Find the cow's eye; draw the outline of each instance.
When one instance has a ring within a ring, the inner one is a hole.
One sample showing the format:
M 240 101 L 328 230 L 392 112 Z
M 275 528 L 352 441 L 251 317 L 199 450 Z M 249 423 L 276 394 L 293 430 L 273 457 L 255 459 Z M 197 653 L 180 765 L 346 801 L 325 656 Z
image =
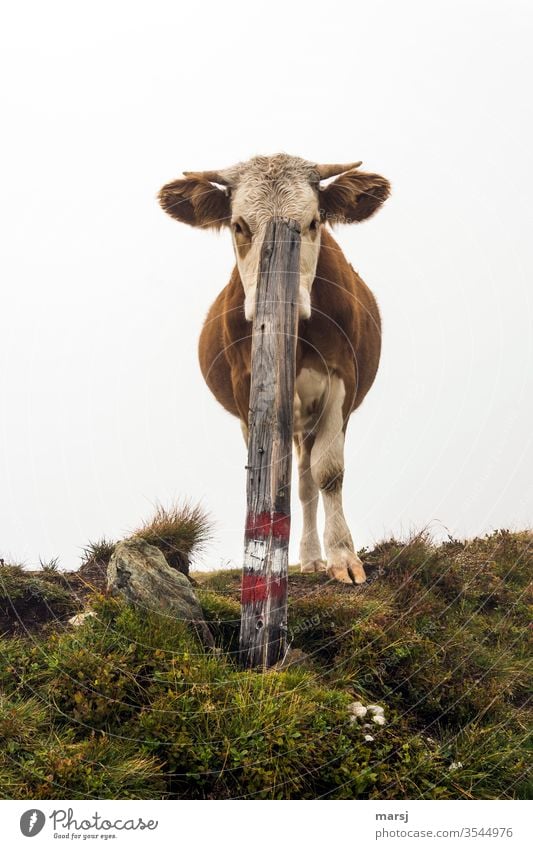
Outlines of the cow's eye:
M 244 219 L 240 218 L 233 222 L 233 230 L 236 235 L 243 235 L 249 238 L 251 237 L 250 229 L 247 223 Z
M 309 226 L 309 230 L 313 232 L 317 230 L 318 224 L 318 223 L 316 219 L 313 219 L 310 224 Z

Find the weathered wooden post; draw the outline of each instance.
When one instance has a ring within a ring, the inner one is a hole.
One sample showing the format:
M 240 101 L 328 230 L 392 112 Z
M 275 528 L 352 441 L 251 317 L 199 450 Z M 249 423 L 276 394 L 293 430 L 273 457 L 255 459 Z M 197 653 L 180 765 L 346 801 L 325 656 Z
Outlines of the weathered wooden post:
M 256 297 L 256 308 L 252 334 L 252 366 L 250 398 L 247 491 L 247 509 L 244 563 L 242 579 L 240 649 L 241 661 L 245 666 L 268 668 L 284 657 L 287 641 L 287 589 L 294 388 L 298 314 L 300 231 L 298 223 L 292 220 L 272 218 L 268 225 L 262 250 Z

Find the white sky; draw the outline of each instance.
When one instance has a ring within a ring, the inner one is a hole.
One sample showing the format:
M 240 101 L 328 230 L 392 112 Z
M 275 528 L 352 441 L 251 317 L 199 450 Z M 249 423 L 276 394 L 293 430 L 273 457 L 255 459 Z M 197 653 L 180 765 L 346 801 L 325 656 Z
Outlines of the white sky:
M 384 355 L 376 384 L 348 426 L 344 504 L 357 546 L 431 524 L 437 534 L 473 535 L 494 528 L 532 525 L 532 481 L 531 104 L 533 6 L 527 2 L 312 2 L 139 3 L 47 1 L 4 5 L 1 24 L 1 135 L 0 554 L 33 563 L 59 554 L 63 568 L 76 567 L 82 545 L 103 535 L 118 538 L 150 514 L 153 504 L 182 496 L 201 501 L 216 519 L 216 541 L 202 562 L 210 567 L 241 562 L 245 483 L 245 451 L 238 422 L 219 407 L 202 382 L 195 349 L 204 314 L 229 277 L 233 259 L 229 235 L 197 232 L 166 217 L 154 199 L 159 187 L 185 170 L 225 167 L 255 154 L 283 151 L 318 161 L 364 161 L 364 167 L 385 174 L 393 184 L 393 197 L 368 223 L 336 230 L 342 248 L 377 296 L 384 321 Z M 296 560 L 300 518 L 294 489 L 292 560 Z

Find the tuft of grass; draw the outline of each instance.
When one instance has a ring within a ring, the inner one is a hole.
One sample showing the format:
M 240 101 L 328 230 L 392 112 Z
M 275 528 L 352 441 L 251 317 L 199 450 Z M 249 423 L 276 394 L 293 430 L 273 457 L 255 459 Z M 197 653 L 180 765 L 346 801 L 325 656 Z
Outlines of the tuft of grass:
M 82 562 L 82 566 L 91 563 L 101 563 L 107 565 L 114 551 L 116 544 L 117 543 L 102 536 L 102 538 L 94 542 L 90 541 L 87 545 L 83 547 Z
M 34 725 L 34 736 L 29 740 L 12 740 L 7 750 L 0 759 L 0 792 L 5 799 L 60 799 L 74 795 L 78 798 L 141 799 L 164 798 L 166 784 L 158 760 L 148 755 L 139 755 L 135 743 L 101 735 L 89 737 L 84 740 L 74 740 L 70 730 L 44 732 Z
M 110 560 L 115 549 L 116 543 L 103 537 L 97 541 L 90 542 L 83 548 L 82 561 L 78 574 L 88 587 L 92 587 L 95 591 L 103 590 L 106 584 L 107 572 L 107 568 Z
M 39 559 L 39 563 L 42 571 L 47 574 L 57 574 L 59 571 L 59 557 L 54 557 L 47 561 L 43 561 L 40 557 Z
M 199 505 L 193 505 L 188 502 L 184 502 L 166 508 L 158 504 L 152 518 L 144 522 L 141 527 L 134 532 L 132 537 L 142 539 L 160 549 L 170 566 L 187 575 L 188 575 L 191 556 L 200 552 L 211 538 L 212 532 L 212 524 L 206 512 Z

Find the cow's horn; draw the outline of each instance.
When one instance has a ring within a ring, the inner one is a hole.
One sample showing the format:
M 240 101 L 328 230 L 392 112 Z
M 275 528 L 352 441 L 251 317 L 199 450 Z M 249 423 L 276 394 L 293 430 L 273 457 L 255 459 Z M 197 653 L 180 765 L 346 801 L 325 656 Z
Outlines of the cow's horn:
M 185 177 L 201 179 L 211 182 L 217 183 L 221 185 L 227 186 L 231 183 L 223 171 L 205 171 L 201 172 L 187 171 L 183 171 Z
M 315 166 L 321 181 L 358 167 L 362 164 L 362 161 L 348 164 L 318 164 Z

